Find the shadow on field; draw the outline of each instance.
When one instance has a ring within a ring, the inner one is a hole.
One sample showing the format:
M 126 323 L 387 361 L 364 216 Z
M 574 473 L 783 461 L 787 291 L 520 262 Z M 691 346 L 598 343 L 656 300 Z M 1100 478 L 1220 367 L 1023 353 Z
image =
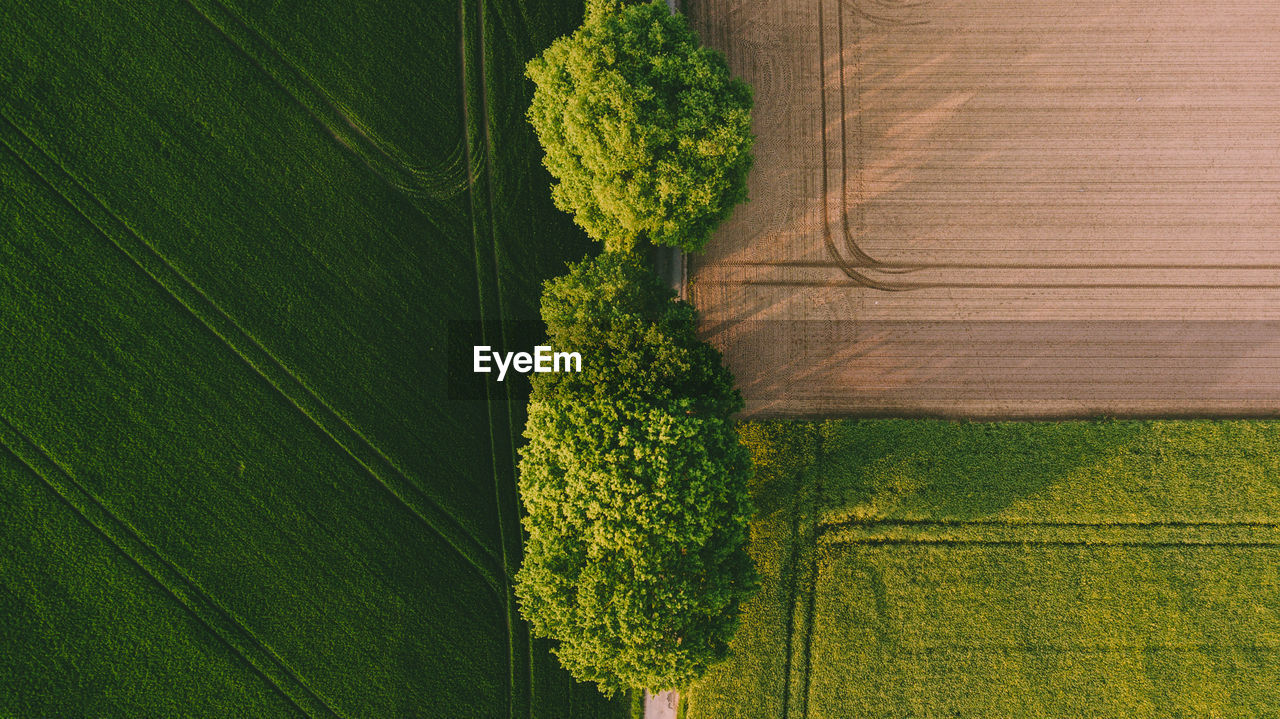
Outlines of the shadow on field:
M 689 717 L 786 717 L 791 688 L 793 644 L 804 634 L 796 622 L 804 618 L 794 610 L 802 587 L 808 585 L 809 547 L 813 546 L 817 524 L 809 469 L 817 455 L 818 424 L 805 422 L 750 422 L 739 425 L 741 439 L 751 452 L 755 472 L 750 486 L 756 513 L 751 526 L 750 551 L 761 581 L 758 593 L 744 605 L 742 619 L 726 663 L 687 693 Z M 744 693 L 736 681 L 739 677 L 757 677 L 759 690 Z
M 1149 426 L 1145 423 L 1128 421 L 1041 423 L 976 423 L 923 420 L 868 420 L 826 423 L 822 428 L 823 452 L 814 470 L 823 477 L 823 522 L 860 520 L 865 518 L 967 520 L 991 517 L 1077 471 L 1129 450 Z
M 965 521 L 991 517 L 1085 468 L 1131 452 L 1150 425 L 1140 422 L 1052 423 L 973 423 L 924 420 L 867 420 L 857 421 L 743 423 L 740 429 L 743 441 L 751 448 L 756 471 L 751 487 L 757 515 L 753 523 L 752 551 L 761 575 L 761 594 L 748 605 L 730 664 L 724 674 L 757 676 L 763 691 L 746 695 L 705 683 L 692 691 L 692 716 L 774 716 L 790 719 L 807 716 L 814 627 L 819 609 L 815 589 L 823 562 L 817 539 L 832 522 L 917 518 Z M 882 577 L 870 566 L 862 580 L 878 612 L 889 612 Z M 881 644 L 892 645 L 892 637 L 880 636 Z

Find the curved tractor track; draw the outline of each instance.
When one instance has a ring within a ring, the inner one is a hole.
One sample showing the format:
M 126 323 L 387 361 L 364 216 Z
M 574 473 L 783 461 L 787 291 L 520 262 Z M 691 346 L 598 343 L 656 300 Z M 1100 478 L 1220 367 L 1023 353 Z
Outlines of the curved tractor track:
M 1019 0 L 786 0 L 765 4 L 738 0 L 700 0 L 689 11 L 705 42 L 725 52 L 733 72 L 756 86 L 755 159 L 747 204 L 739 206 L 690 268 L 690 284 L 707 339 L 720 348 L 742 386 L 749 416 L 920 415 L 958 417 L 1201 416 L 1280 416 L 1280 181 L 1280 115 L 1275 112 L 1280 25 L 1269 2 L 1245 0 L 1209 9 L 1188 0 L 1083 0 L 1073 3 L 1026 3 Z

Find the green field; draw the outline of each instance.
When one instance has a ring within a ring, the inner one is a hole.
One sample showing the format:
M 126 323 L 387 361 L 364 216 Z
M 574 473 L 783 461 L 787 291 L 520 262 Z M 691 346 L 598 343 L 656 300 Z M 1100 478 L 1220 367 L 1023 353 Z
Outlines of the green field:
M 1276 715 L 1275 677 L 1280 676 L 1280 453 L 1280 423 L 1252 421 L 1010 423 L 982 424 L 889 420 L 747 426 L 762 465 L 754 487 L 759 514 L 753 528 L 753 550 L 763 578 L 763 590 L 747 608 L 730 660 L 689 691 L 689 718 L 774 717 L 1256 717 Z
M 459 5 L 363 1 L 306 3 L 194 0 L 178 4 L 8 2 L 0 11 L 0 391 L 0 543 L 0 716 L 614 717 L 626 708 L 571 680 L 519 619 L 508 584 L 521 548 L 512 457 L 523 418 L 519 399 L 496 394 L 493 402 L 449 400 L 443 361 L 451 321 L 536 319 L 539 284 L 591 246 L 550 203 L 536 144 L 522 114 L 532 88 L 521 78 L 525 61 L 579 22 L 582 4 L 465 0 Z

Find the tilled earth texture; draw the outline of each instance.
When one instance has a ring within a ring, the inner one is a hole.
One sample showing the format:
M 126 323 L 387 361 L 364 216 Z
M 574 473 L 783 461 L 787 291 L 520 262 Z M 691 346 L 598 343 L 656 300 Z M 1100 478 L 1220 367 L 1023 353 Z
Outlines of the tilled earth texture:
M 691 269 L 692 290 L 708 339 L 722 349 L 748 400 L 747 416 L 920 415 L 991 417 L 1273 415 L 1280 406 L 1280 202 L 1280 78 L 1273 71 L 1280 59 L 1280 16 L 1262 0 L 1216 2 L 944 0 L 885 2 L 697 0 L 686 6 L 705 42 L 725 52 L 733 71 L 756 87 L 756 161 L 748 202 L 725 224 Z

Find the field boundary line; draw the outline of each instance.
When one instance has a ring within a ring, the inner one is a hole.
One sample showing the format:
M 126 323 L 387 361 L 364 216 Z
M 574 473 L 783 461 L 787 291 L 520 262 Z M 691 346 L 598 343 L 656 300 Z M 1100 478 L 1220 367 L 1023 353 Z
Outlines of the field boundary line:
M 1280 548 L 1280 539 L 1273 540 L 1207 541 L 1197 542 L 1161 540 L 1157 541 L 1120 539 L 1115 540 L 1031 539 L 1024 538 L 1012 539 L 967 538 L 881 537 L 849 538 L 841 537 L 824 537 L 820 542 L 826 546 L 857 545 L 897 546 L 913 545 L 926 546 L 961 546 L 970 545 L 1023 547 L 1046 546 L 1069 547 L 1152 547 L 1156 548 L 1239 547 Z
M 1280 529 L 1280 519 L 1270 520 L 1164 520 L 1107 522 L 1016 520 L 993 518 L 977 518 L 972 520 L 954 519 L 929 519 L 887 518 L 883 519 L 850 519 L 820 523 L 825 531 L 849 527 L 882 526 L 960 527 L 1045 528 L 1100 528 L 1104 529 L 1165 528 L 1251 528 Z
M 1118 652 L 1147 651 L 1183 654 L 1209 652 L 1236 652 L 1240 651 L 1273 652 L 1280 650 L 1280 642 L 1253 644 L 1225 644 L 1202 642 L 1193 642 L 1180 645 L 1122 644 L 1111 646 L 1084 646 L 1076 647 L 1019 645 L 975 644 L 937 645 L 917 647 L 894 647 L 894 654 L 920 656 L 957 654 L 968 655 L 986 652 L 1008 654 L 1063 654 L 1104 655 Z
M 331 705 L 313 689 L 267 644 L 255 636 L 238 617 L 224 607 L 180 568 L 147 542 L 136 529 L 113 513 L 104 503 L 79 482 L 70 471 L 4 416 L 0 414 L 0 444 L 42 481 L 87 523 L 105 537 L 117 550 L 154 581 L 278 691 L 304 715 L 313 718 L 318 715 L 342 717 Z
M 1280 522 L 1272 520 L 1206 520 L 1200 521 L 1177 519 L 1105 522 L 1072 520 L 1052 521 L 1024 521 L 996 518 L 977 518 L 970 520 L 893 518 L 885 519 L 866 518 L 822 523 L 818 533 L 819 543 L 826 545 L 859 544 L 900 544 L 943 545 L 980 544 L 1002 546 L 1156 546 L 1160 547 L 1233 546 L 1280 547 Z
M 1252 546 L 1259 547 L 1280 546 L 1280 525 L 1255 523 L 1181 524 L 1174 523 L 1084 524 L 1005 524 L 997 523 L 921 524 L 872 523 L 823 528 L 818 541 L 825 545 L 854 544 L 887 544 L 956 545 L 960 544 L 1078 546 Z
M 1280 271 L 1280 264 L 1140 264 L 1134 263 L 1099 265 L 1075 263 L 997 263 L 931 262 L 927 264 L 912 264 L 893 262 L 882 262 L 885 267 L 909 268 L 913 271 L 921 269 L 965 269 L 972 270 L 995 269 L 1023 270 L 1028 269 L 1063 270 L 1095 270 L 1099 269 L 1138 270 L 1181 270 L 1234 271 Z M 839 268 L 840 263 L 832 260 L 729 260 L 716 262 L 717 266 L 728 267 L 834 268 Z
M 820 552 L 822 535 L 821 516 L 818 510 L 825 502 L 824 472 L 825 468 L 825 437 L 819 427 L 815 434 L 814 457 L 807 471 L 812 473 L 811 497 L 812 509 L 810 532 L 810 540 L 805 548 L 809 558 L 805 612 L 803 652 L 802 718 L 808 719 L 810 710 L 810 698 L 812 682 L 812 654 L 814 627 L 817 617 L 816 603 L 819 579 L 823 567 Z
M 40 172 L 29 158 L 19 151 L 9 133 L 0 134 L 0 142 L 135 265 L 234 353 L 283 398 L 320 430 L 426 526 L 443 539 L 476 570 L 496 592 L 499 585 L 492 563 L 496 558 L 433 498 L 410 480 L 402 470 L 304 383 L 250 334 L 246 331 L 101 200 L 88 191 L 75 176 L 1 111 L 2 124 L 10 127 L 71 183 L 71 192 L 88 196 L 109 218 L 106 222 L 96 221 L 45 173 Z M 390 475 L 401 480 L 394 483 L 373 467 L 378 464 L 391 468 Z M 112 221 L 125 229 L 124 233 L 112 233 L 106 228 Z M 132 253 L 120 239 L 132 238 L 137 245 Z M 284 389 L 285 383 L 301 391 L 292 394 Z M 421 502 L 409 501 L 411 496 L 421 497 Z M 243 341 L 236 343 L 229 337 L 240 337 Z M 207 307 L 207 311 L 197 310 L 200 305 Z M 167 283 L 164 275 L 172 276 Z M 357 453 L 363 445 L 365 452 Z
M 794 496 L 791 505 L 790 531 L 789 538 L 791 544 L 787 553 L 786 570 L 787 576 L 784 582 L 786 589 L 786 616 L 784 631 L 786 635 L 782 676 L 783 680 L 781 703 L 782 710 L 781 719 L 790 719 L 791 689 L 791 679 L 795 658 L 795 622 L 800 592 L 800 568 L 807 560 L 807 554 L 813 551 L 816 536 L 804 536 L 801 531 L 802 518 L 811 519 L 804 516 L 804 493 L 810 488 L 804 486 L 804 480 L 813 469 L 807 466 L 800 477 L 795 478 Z
M 407 153 L 380 137 L 349 108 L 337 100 L 313 77 L 292 60 L 260 29 L 220 0 L 186 0 L 187 4 L 237 49 L 243 53 L 344 146 L 355 154 L 376 173 L 395 188 L 414 198 L 425 196 L 442 202 L 463 192 L 469 177 L 461 177 L 452 182 L 436 180 L 426 166 L 413 162 Z M 444 170 L 449 173 L 463 161 L 463 152 L 460 146 L 449 155 Z M 238 25 L 244 32 L 233 32 L 230 25 Z M 215 15 L 219 15 L 228 22 L 219 22 Z M 400 175 L 397 180 L 389 175 Z M 255 51 L 254 45 L 263 46 Z M 289 75 L 296 76 L 291 82 Z
M 900 282 L 892 285 L 874 280 L 849 278 L 858 283 L 867 282 L 858 286 L 889 292 L 906 291 L 924 289 L 1164 289 L 1219 290 L 1224 288 L 1221 283 L 1000 283 L 975 283 L 971 282 L 945 283 L 916 283 Z M 717 286 L 738 285 L 780 287 L 848 287 L 848 281 L 834 280 L 827 282 L 816 282 L 804 280 L 723 280 L 700 280 L 700 284 Z M 1232 290 L 1271 290 L 1280 288 L 1280 281 L 1272 283 L 1233 284 L 1226 287 Z

